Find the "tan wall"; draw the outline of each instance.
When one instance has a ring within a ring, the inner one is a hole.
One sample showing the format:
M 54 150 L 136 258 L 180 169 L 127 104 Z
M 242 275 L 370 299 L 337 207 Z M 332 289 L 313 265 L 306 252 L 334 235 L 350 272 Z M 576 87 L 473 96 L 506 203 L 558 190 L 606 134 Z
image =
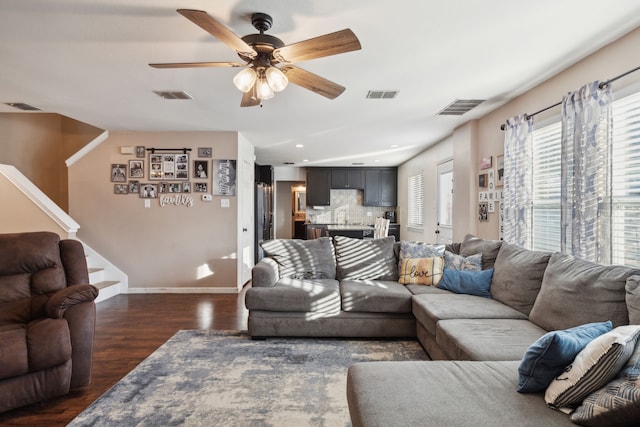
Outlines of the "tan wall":
M 158 199 L 151 199 L 151 208 L 145 208 L 145 201 L 136 194 L 114 195 L 114 185 L 110 180 L 110 165 L 116 163 L 127 163 L 136 156 L 120 154 L 120 146 L 139 146 L 160 148 L 191 147 L 190 164 L 197 158 L 197 147 L 212 147 L 213 159 L 236 159 L 238 154 L 238 135 L 234 132 L 112 132 L 107 140 L 73 165 L 69 171 L 70 215 L 82 225 L 77 236 L 129 275 L 129 288 L 204 287 L 235 288 L 237 279 L 238 216 L 237 197 L 214 196 L 212 202 L 200 201 L 200 193 L 188 194 L 194 198 L 194 207 L 176 206 L 160 207 Z M 231 207 L 222 209 L 220 201 L 223 197 L 229 199 Z M 145 178 L 140 182 L 148 182 L 148 156 L 145 160 Z M 209 184 L 211 194 L 211 178 Z
M 67 169 L 64 161 L 73 154 L 101 133 L 100 129 L 57 114 L 41 113 L 0 113 L 0 164 L 6 164 L 13 165 L 28 178 L 54 202 L 64 210 L 68 212 L 68 200 Z
M 10 233 L 40 231 L 50 231 L 56 233 L 63 239 L 69 237 L 68 233 L 63 229 L 43 211 L 36 206 L 27 196 L 1 174 L 0 175 L 0 200 L 2 200 L 3 205 L 0 211 L 0 233 Z

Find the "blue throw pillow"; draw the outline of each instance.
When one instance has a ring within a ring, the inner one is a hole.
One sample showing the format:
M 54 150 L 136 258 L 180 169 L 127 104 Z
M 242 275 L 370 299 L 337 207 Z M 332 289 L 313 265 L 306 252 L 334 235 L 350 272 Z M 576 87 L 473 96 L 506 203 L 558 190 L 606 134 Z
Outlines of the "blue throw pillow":
M 445 268 L 441 279 L 437 287 L 448 290 L 455 293 L 475 295 L 488 298 L 492 298 L 489 291 L 494 269 L 489 269 L 480 271 L 476 271 L 449 269 Z
M 525 354 L 518 369 L 519 375 L 519 382 L 517 391 L 523 393 L 531 393 L 544 391 L 555 378 L 563 372 L 565 368 L 573 362 L 578 353 L 584 349 L 591 340 L 612 330 L 612 321 L 591 323 L 564 330 L 548 332 L 531 345 Z

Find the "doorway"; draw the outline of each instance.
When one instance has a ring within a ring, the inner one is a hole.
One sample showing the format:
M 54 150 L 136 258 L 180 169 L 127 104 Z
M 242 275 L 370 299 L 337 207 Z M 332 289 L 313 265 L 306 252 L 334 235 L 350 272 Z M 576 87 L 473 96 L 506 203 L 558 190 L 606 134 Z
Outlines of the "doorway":
M 437 164 L 438 181 L 437 192 L 438 210 L 436 234 L 437 243 L 444 244 L 451 243 L 453 238 L 453 160 L 451 159 Z

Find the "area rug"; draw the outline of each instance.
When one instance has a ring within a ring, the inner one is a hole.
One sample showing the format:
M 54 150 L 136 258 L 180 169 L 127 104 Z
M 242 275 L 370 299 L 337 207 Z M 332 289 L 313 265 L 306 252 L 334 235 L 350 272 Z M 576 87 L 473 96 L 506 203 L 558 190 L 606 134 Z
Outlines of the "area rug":
M 426 354 L 417 341 L 401 340 L 283 339 L 251 340 L 247 333 L 235 331 L 205 331 L 185 330 L 177 333 L 72 421 L 69 426 L 330 426 L 350 426 L 350 421 L 346 398 L 346 375 L 348 366 L 356 362 L 391 360 L 427 360 Z

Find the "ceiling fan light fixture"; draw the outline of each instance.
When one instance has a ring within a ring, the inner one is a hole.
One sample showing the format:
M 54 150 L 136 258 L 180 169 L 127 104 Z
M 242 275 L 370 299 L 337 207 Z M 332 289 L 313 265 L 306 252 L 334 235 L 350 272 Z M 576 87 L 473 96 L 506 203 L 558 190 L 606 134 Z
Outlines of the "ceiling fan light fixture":
M 267 81 L 269 85 L 273 91 L 278 92 L 283 90 L 287 87 L 288 83 L 288 79 L 282 71 L 276 67 L 272 66 L 266 69 L 265 76 Z
M 234 77 L 233 82 L 236 87 L 241 91 L 245 93 L 249 91 L 253 86 L 257 78 L 257 74 L 253 68 L 244 68 Z
M 270 99 L 274 97 L 274 92 L 273 90 L 265 78 L 259 78 L 256 83 L 256 94 L 259 100 L 265 100 Z

